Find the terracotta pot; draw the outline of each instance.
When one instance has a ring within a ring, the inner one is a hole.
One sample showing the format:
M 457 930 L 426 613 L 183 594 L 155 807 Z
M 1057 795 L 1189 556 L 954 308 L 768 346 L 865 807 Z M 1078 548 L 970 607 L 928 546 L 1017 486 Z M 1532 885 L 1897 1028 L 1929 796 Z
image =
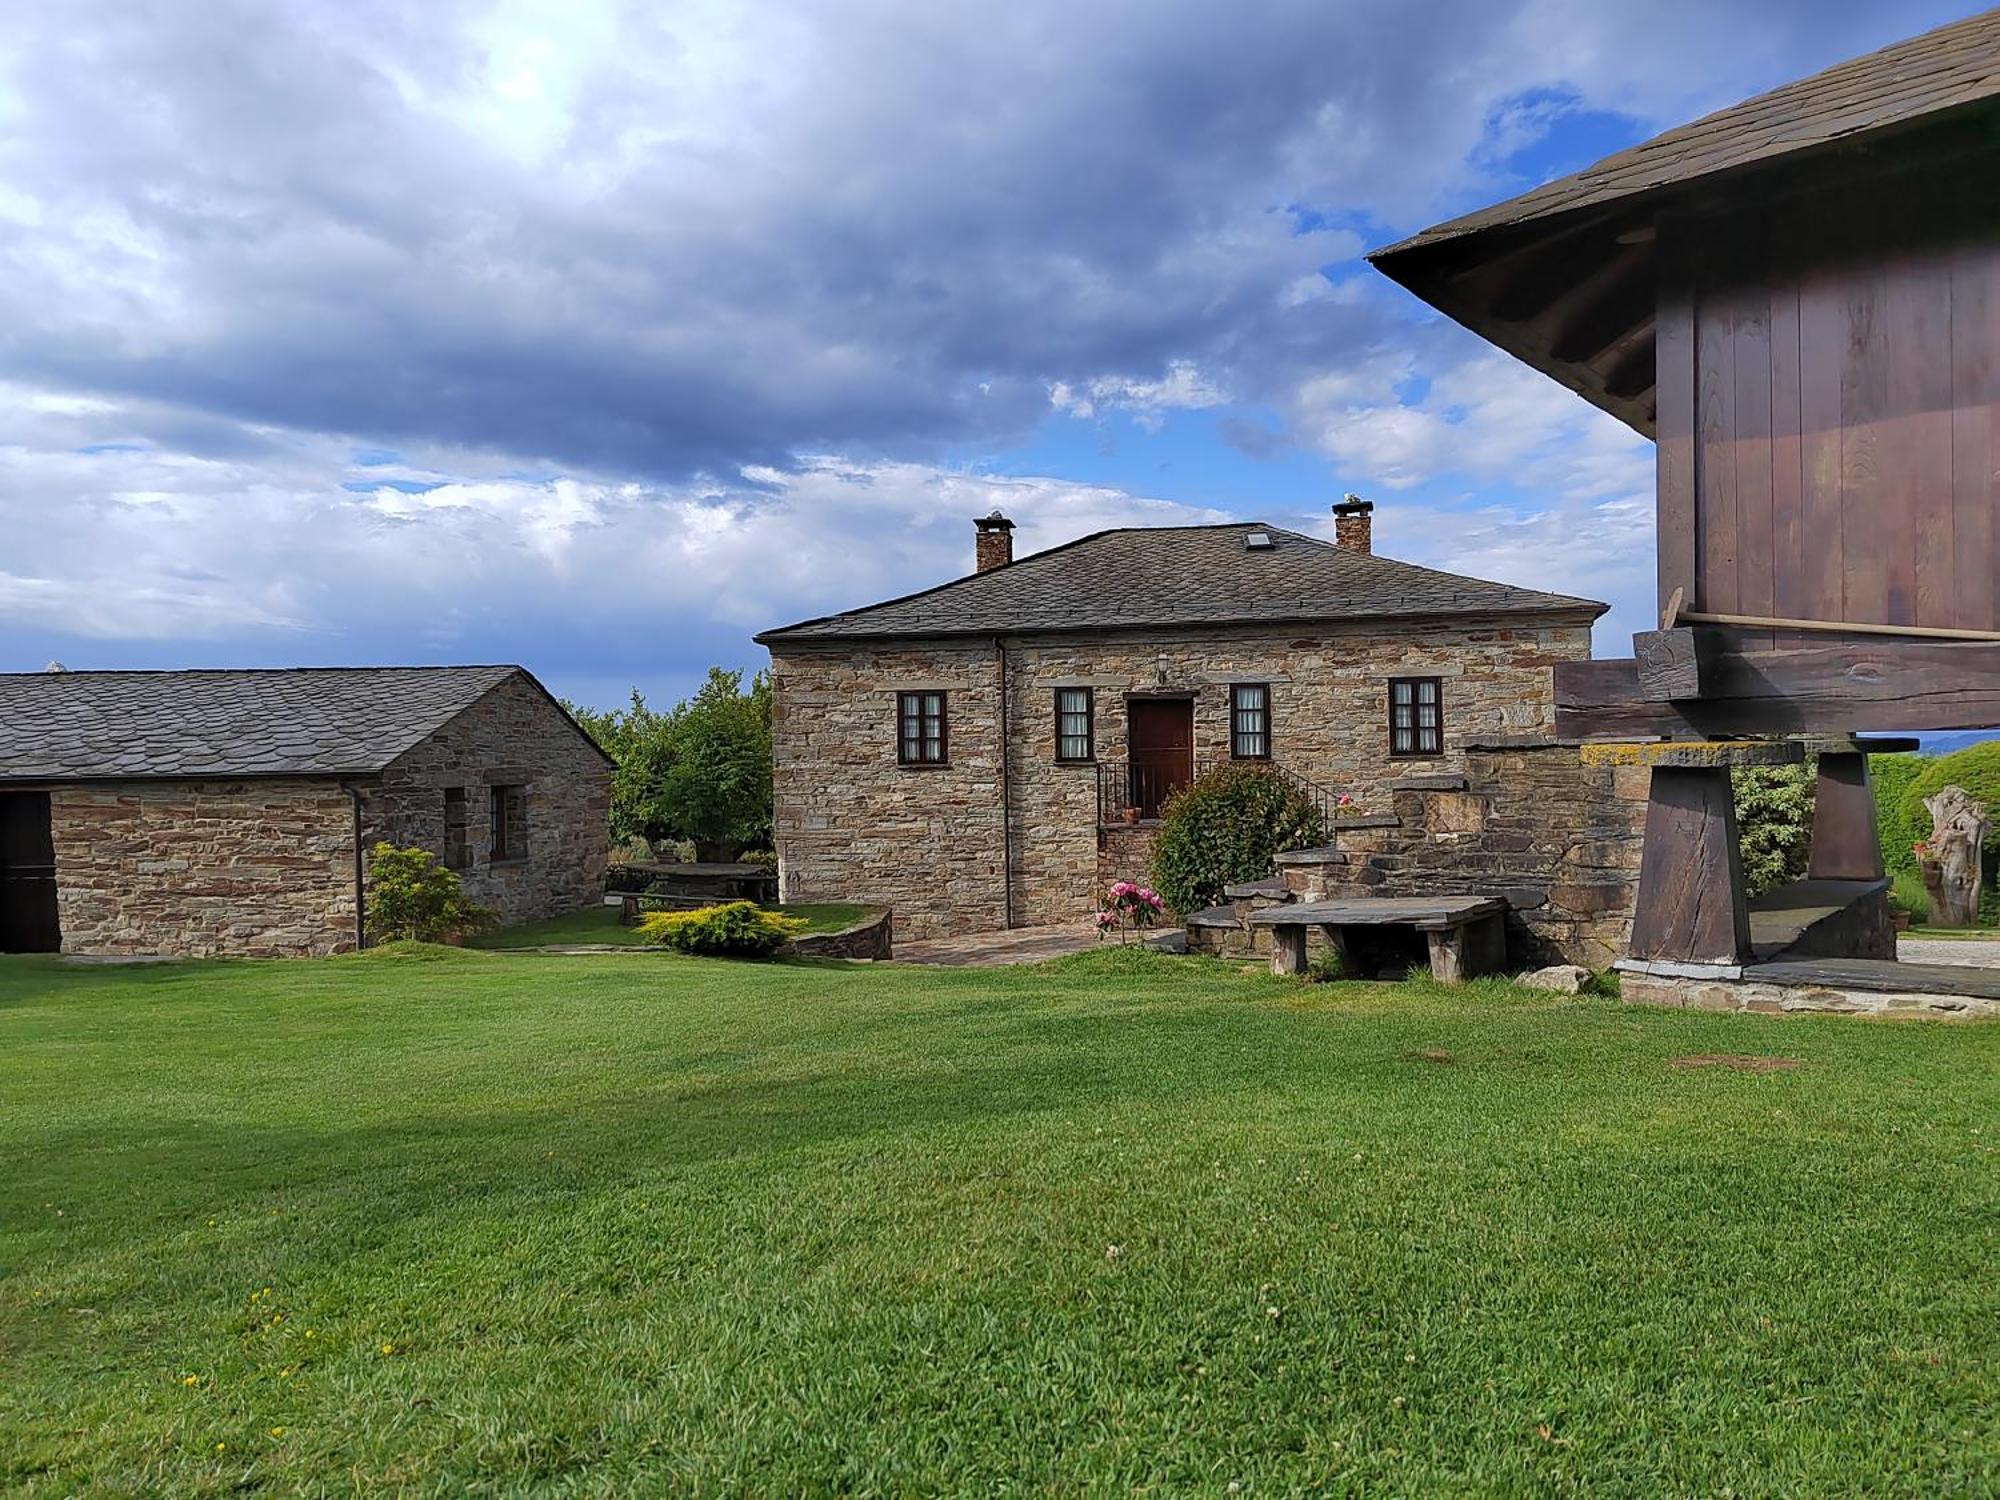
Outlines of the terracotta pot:
M 1136 825 L 1140 818 L 1140 810 L 1136 807 L 1127 807 L 1123 812 L 1123 821 L 1128 825 Z

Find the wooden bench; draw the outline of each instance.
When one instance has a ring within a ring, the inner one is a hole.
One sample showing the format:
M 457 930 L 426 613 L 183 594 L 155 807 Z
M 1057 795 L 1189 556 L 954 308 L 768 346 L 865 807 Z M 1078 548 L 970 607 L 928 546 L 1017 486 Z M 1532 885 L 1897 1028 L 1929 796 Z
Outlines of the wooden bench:
M 1509 903 L 1499 897 L 1449 896 L 1429 898 L 1362 898 L 1277 906 L 1251 913 L 1250 924 L 1272 928 L 1272 973 L 1291 976 L 1306 970 L 1308 928 L 1323 928 L 1336 954 L 1347 956 L 1346 928 L 1406 926 L 1426 936 L 1432 976 L 1444 983 L 1505 971 L 1506 953 L 1504 917 Z

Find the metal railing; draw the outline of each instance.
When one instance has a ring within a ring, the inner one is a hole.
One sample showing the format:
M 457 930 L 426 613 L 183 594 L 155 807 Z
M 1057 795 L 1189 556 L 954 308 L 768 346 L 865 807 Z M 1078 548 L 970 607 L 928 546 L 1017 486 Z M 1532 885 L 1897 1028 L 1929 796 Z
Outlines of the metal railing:
M 1100 825 L 1125 822 L 1127 809 L 1136 809 L 1139 820 L 1156 819 L 1168 798 L 1192 777 L 1231 762 L 1226 759 L 1213 759 L 1194 765 L 1191 772 L 1176 766 L 1122 761 L 1100 761 L 1097 765 L 1097 815 Z M 1342 793 L 1303 776 L 1275 761 L 1239 761 L 1275 776 L 1311 803 L 1331 837 Z

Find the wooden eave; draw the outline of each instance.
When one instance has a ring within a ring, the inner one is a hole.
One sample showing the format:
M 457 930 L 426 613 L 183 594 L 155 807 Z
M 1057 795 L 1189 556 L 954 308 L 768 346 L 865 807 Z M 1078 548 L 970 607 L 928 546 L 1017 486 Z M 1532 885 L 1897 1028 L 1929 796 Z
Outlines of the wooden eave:
M 1369 255 L 1372 266 L 1479 336 L 1561 383 L 1649 438 L 1656 438 L 1655 315 L 1659 294 L 1659 238 L 1679 223 L 1729 217 L 1792 197 L 1830 193 L 1862 194 L 1881 176 L 1977 163 L 1985 170 L 2000 142 L 2000 112 L 1990 98 L 1785 155 L 1556 213 L 1451 232 L 1433 230 Z M 1983 191 L 1983 176 L 1967 172 L 1967 191 Z

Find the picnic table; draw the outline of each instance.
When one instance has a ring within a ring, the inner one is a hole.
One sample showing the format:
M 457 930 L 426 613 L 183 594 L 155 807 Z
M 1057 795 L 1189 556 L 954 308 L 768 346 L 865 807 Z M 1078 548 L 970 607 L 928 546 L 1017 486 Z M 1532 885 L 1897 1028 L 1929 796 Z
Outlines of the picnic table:
M 1322 928 L 1335 952 L 1347 958 L 1349 929 L 1405 926 L 1426 937 L 1432 976 L 1444 983 L 1504 971 L 1506 960 L 1504 916 L 1509 904 L 1503 897 L 1446 896 L 1442 897 L 1370 897 L 1280 905 L 1251 913 L 1250 924 L 1272 928 L 1272 973 L 1291 976 L 1305 971 L 1308 929 Z

